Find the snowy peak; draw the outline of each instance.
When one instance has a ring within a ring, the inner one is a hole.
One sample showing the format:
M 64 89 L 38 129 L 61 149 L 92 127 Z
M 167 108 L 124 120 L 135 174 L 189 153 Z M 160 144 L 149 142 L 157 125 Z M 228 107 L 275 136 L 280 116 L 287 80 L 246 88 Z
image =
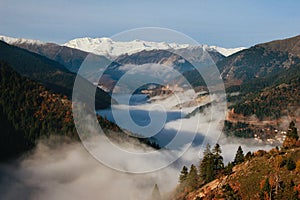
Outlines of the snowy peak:
M 209 48 L 213 49 L 225 56 L 227 57 L 242 50 L 247 49 L 244 47 L 230 48 L 226 48 L 215 46 L 209 46 Z
M 225 49 L 225 48 L 215 46 L 201 45 L 180 44 L 174 43 L 158 42 L 154 42 L 139 40 L 135 40 L 127 42 L 122 42 L 114 41 L 109 38 L 78 38 L 70 41 L 62 45 L 78 49 L 92 53 L 109 57 L 117 57 L 121 55 L 126 54 L 130 55 L 144 50 L 148 51 L 153 50 L 179 49 L 192 48 L 198 47 L 203 48 L 208 51 L 216 51 L 220 53 L 225 56 L 228 56 L 241 50 L 245 47 Z
M 37 40 L 29 39 L 19 38 L 15 38 L 11 37 L 3 36 L 0 35 L 0 40 L 12 45 L 23 44 L 31 44 L 42 45 L 47 43 Z
M 145 50 L 152 50 L 159 49 L 163 50 L 168 49 L 177 49 L 189 47 L 191 45 L 183 44 L 184 45 L 179 44 L 162 42 L 151 42 L 139 40 L 135 40 L 128 42 L 121 42 L 113 41 L 112 39 L 108 38 L 77 38 L 79 39 L 74 39 L 64 44 L 64 46 L 68 46 L 69 47 L 78 49 L 92 53 L 100 55 L 102 55 L 110 57 L 115 57 L 119 56 L 123 54 L 132 54 Z
M 226 57 L 239 51 L 245 49 L 244 47 L 234 48 L 224 48 L 216 46 L 202 45 L 179 44 L 175 43 L 159 42 L 155 42 L 139 40 L 135 40 L 127 42 L 123 42 L 115 41 L 110 38 L 105 37 L 99 38 L 92 38 L 86 37 L 84 38 L 79 38 L 71 40 L 63 45 L 72 48 L 78 49 L 83 51 L 105 56 L 111 58 L 115 58 L 121 55 L 127 54 L 129 55 L 140 52 L 144 50 L 148 51 L 153 50 L 163 50 L 172 49 L 176 50 L 181 49 L 185 49 L 202 48 L 208 51 L 214 51 L 218 52 Z M 22 44 L 31 45 L 44 45 L 48 43 L 38 40 L 8 37 L 0 35 L 0 40 L 12 45 L 16 45 L 17 46 Z

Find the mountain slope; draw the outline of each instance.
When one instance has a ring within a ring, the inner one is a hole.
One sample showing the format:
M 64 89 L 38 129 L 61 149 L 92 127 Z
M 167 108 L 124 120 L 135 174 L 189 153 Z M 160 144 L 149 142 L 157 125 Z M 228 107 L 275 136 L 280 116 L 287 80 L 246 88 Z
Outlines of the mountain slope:
M 238 96 L 239 100 L 230 108 L 233 108 L 235 113 L 239 114 L 243 114 L 245 116 L 250 116 L 255 114 L 260 120 L 266 119 L 277 119 L 283 116 L 300 117 L 298 111 L 297 111 L 300 107 L 299 95 L 300 93 L 300 74 L 299 72 L 300 66 L 296 66 L 294 70 L 290 70 L 282 74 L 279 78 L 273 77 L 272 81 L 276 81 L 275 84 L 269 83 L 265 80 L 261 80 L 262 82 L 265 81 L 265 88 L 256 92 L 243 93 Z M 289 76 L 285 77 L 284 75 L 290 71 L 295 73 Z M 252 88 L 250 85 L 250 91 Z M 247 91 L 247 88 L 243 89 Z
M 294 56 L 300 57 L 300 35 L 293 37 L 287 39 L 277 40 L 257 45 L 268 49 L 270 49 L 274 51 L 289 52 L 289 54 L 293 55 Z
M 1 40 L 11 45 L 19 47 L 23 49 L 25 49 L 31 52 L 39 54 L 57 62 L 66 67 L 69 71 L 73 72 L 77 72 L 82 63 L 86 57 L 89 53 L 78 49 L 70 48 L 66 46 L 62 46 L 54 43 L 46 43 L 34 40 L 24 39 L 11 38 L 9 37 L 0 36 L 0 40 Z
M 61 46 L 53 43 L 38 44 L 34 43 L 33 44 L 29 43 L 11 43 L 11 45 L 17 46 L 23 49 L 39 54 L 57 62 L 63 65 L 69 70 L 72 72 L 77 72 L 82 63 L 88 54 L 88 53 L 77 49 L 73 49 L 65 46 Z
M 76 138 L 75 126 L 74 126 L 70 110 L 71 103 L 60 95 L 52 93 L 44 88 L 43 86 L 27 78 L 22 77 L 5 63 L 1 62 L 0 65 L 0 122 L 1 131 L 0 138 L 0 159 L 7 158 L 32 148 L 37 138 L 54 134 L 63 135 Z
M 195 189 L 187 194 L 184 199 L 189 200 L 201 199 L 205 200 L 216 199 L 261 199 L 265 200 L 270 199 L 279 199 L 281 200 L 300 199 L 300 168 L 291 167 L 291 163 L 300 163 L 300 148 L 295 148 L 295 149 L 279 151 L 274 149 L 268 152 L 261 150 L 254 152 L 250 159 L 234 167 L 232 173 L 228 175 L 224 175 L 203 186 L 200 188 Z M 179 193 L 174 197 L 170 199 L 183 199 L 178 197 L 182 194 Z
M 72 102 L 62 95 L 54 93 L 48 90 L 42 85 L 26 77 L 22 76 L 15 71 L 6 63 L 0 61 L 0 148 L 0 162 L 5 159 L 10 159 L 16 156 L 21 155 L 26 151 L 32 149 L 36 144 L 39 139 L 47 138 L 53 135 L 63 136 L 72 141 L 79 141 L 72 114 Z M 114 142 L 120 143 L 124 145 L 128 143 L 135 144 L 140 140 L 141 145 L 145 144 L 149 147 L 160 148 L 156 143 L 146 138 L 138 139 L 125 133 L 115 124 L 110 122 L 102 117 L 98 116 L 98 121 L 107 136 Z
M 232 81 L 236 80 L 237 83 L 246 82 L 253 79 L 275 74 L 283 71 L 300 62 L 299 52 L 300 46 L 300 36 L 296 37 L 282 40 L 273 41 L 268 43 L 260 44 L 254 46 L 248 49 L 243 50 L 232 55 L 218 62 L 217 65 L 220 71 L 222 76 L 225 81 Z
M 300 87 L 300 57 L 299 59 L 300 36 L 295 37 L 282 40 L 278 40 L 262 44 L 255 45 L 255 46 L 237 53 L 218 62 L 217 65 L 222 71 L 223 77 L 227 86 L 226 92 L 227 92 L 230 111 L 227 117 L 224 130 L 227 134 L 242 137 L 254 137 L 254 135 L 265 140 L 268 138 L 274 139 L 277 133 L 273 131 L 282 128 L 286 117 L 296 120 L 296 123 L 299 124 L 300 116 L 300 103 L 299 99 Z M 243 123 L 243 129 L 238 125 Z M 267 129 L 272 131 L 263 131 Z
M 38 54 L 30 52 L 21 48 L 9 45 L 7 43 L 0 41 L 0 60 L 4 61 L 12 66 L 16 71 L 22 75 L 26 76 L 41 83 L 48 88 L 58 93 L 66 95 L 70 98 L 72 93 L 73 87 L 74 82 L 77 75 L 69 71 L 62 65 L 56 62 Z M 96 98 L 96 102 L 97 108 L 105 108 L 109 106 L 111 100 L 109 95 L 103 91 L 97 88 Z M 95 87 L 91 84 L 87 83 L 85 85 L 91 89 L 90 87 Z M 83 80 L 81 81 L 88 82 Z

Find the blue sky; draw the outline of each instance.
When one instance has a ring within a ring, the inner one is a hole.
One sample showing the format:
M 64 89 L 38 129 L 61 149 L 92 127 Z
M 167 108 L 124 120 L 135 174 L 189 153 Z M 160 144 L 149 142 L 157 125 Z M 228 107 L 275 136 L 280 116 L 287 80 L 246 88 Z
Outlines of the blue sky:
M 250 46 L 258 43 L 292 36 L 300 34 L 300 1 L 296 0 L 274 1 L 276 0 L 234 0 L 230 1 L 212 0 L 199 0 L 183 1 L 171 0 L 173 1 L 153 0 L 149 1 L 143 0 L 75 0 L 71 1 L 63 0 L 53 0 L 49 1 L 33 0 L 0 0 L 0 34 L 15 37 L 19 37 L 30 38 L 62 43 L 77 37 L 108 37 L 122 31 L 134 28 L 151 26 L 169 28 L 182 32 L 193 38 L 200 43 L 227 47 Z

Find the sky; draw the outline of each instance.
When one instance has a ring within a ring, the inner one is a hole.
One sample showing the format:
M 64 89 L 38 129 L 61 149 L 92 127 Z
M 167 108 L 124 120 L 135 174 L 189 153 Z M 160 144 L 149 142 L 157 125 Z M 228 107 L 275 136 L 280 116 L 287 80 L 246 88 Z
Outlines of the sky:
M 300 34 L 300 14 L 299 10 L 300 6 L 300 1 L 296 0 L 277 1 L 269 0 L 233 0 L 229 1 L 213 0 L 195 0 L 185 1 L 179 0 L 166 1 L 153 0 L 149 1 L 135 0 L 75 0 L 71 1 L 65 0 L 46 0 L 42 1 L 38 0 L 0 0 L 0 35 L 25 38 L 37 39 L 49 42 L 64 43 L 72 39 L 80 37 L 109 37 L 120 32 L 135 28 L 146 27 L 159 27 L 173 29 L 183 33 L 191 37 L 200 43 L 225 47 L 238 47 L 242 46 L 247 47 L 263 42 L 290 37 Z

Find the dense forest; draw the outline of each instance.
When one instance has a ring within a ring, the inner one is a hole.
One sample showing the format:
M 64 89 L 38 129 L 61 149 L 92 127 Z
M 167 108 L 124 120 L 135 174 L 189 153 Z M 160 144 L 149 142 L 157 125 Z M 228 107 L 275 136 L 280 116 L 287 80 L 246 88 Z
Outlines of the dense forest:
M 235 113 L 242 114 L 246 116 L 250 116 L 254 114 L 261 120 L 266 118 L 271 119 L 277 119 L 284 115 L 293 114 L 293 111 L 295 111 L 295 108 L 300 106 L 300 100 L 299 102 L 300 94 L 300 76 L 299 76 L 291 80 L 287 80 L 283 81 L 278 85 L 273 86 L 265 88 L 260 92 L 253 93 L 249 93 L 241 98 L 237 103 L 229 108 L 233 108 Z
M 0 66 L 0 118 L 1 133 L 0 158 L 9 157 L 32 147 L 37 139 L 42 136 L 48 136 L 52 134 L 66 135 L 72 137 L 76 137 L 75 127 L 72 120 L 70 103 L 65 96 L 53 93 L 45 89 L 45 87 L 27 78 L 21 76 L 5 63 L 1 61 Z

